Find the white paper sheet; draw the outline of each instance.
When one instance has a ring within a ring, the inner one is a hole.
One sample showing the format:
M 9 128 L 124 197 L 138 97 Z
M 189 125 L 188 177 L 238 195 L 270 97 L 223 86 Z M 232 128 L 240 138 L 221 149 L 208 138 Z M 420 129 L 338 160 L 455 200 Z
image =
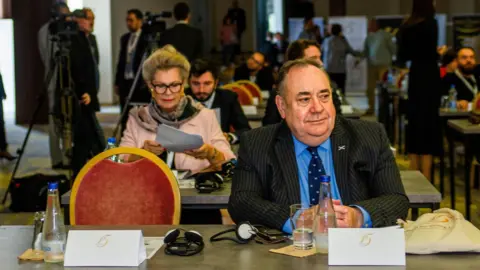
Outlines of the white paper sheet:
M 159 125 L 157 132 L 156 141 L 169 151 L 178 153 L 179 152 L 184 152 L 187 150 L 192 150 L 200 148 L 203 144 L 203 138 L 199 135 L 189 134 L 182 131 L 166 125 Z
M 164 237 L 144 237 L 144 243 L 146 250 L 147 255 L 147 259 L 151 259 L 162 246 L 163 246 L 164 242 Z

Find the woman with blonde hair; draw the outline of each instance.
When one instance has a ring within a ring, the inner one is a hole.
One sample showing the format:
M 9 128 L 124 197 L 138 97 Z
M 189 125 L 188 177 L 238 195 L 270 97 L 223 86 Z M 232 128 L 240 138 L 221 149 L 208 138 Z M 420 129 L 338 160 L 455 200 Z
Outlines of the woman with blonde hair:
M 218 169 L 226 161 L 235 158 L 229 144 L 223 135 L 214 111 L 205 108 L 190 97 L 184 94 L 184 88 L 190 72 L 190 64 L 184 55 L 180 54 L 171 44 L 166 46 L 154 52 L 143 64 L 143 77 L 152 95 L 151 103 L 145 106 L 132 109 L 129 114 L 129 118 L 120 145 L 126 147 L 142 148 L 159 156 L 172 168 L 179 170 L 190 170 L 193 174 L 206 169 Z M 190 150 L 183 153 L 171 153 L 155 140 L 157 132 L 162 132 L 162 125 L 173 127 L 186 133 L 200 135 L 205 143 L 198 149 Z M 138 156 L 124 156 L 124 161 L 131 162 L 137 160 Z

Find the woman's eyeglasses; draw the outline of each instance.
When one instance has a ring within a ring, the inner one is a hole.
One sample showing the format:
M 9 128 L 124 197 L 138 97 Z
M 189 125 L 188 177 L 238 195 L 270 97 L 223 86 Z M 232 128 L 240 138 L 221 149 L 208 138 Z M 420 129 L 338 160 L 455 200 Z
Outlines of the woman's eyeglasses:
M 184 82 L 176 82 L 166 85 L 168 84 L 154 84 L 152 81 L 151 83 L 152 87 L 155 92 L 159 94 L 165 94 L 168 88 L 172 93 L 177 93 L 181 90 L 183 83 Z

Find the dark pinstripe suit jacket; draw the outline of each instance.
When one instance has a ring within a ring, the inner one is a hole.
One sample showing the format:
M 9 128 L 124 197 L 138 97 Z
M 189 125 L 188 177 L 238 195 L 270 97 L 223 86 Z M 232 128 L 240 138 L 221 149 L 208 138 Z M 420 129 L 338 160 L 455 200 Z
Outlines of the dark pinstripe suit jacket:
M 348 205 L 356 204 L 362 207 L 370 214 L 374 228 L 395 225 L 398 218 L 406 219 L 409 206 L 409 202 L 403 187 L 398 169 L 385 132 L 382 126 L 378 123 L 355 120 L 349 120 L 337 115 L 335 127 L 331 135 L 332 149 L 336 180 L 343 204 Z M 260 224 L 281 230 L 284 224 L 289 217 L 289 205 L 300 203 L 300 189 L 297 166 L 292 135 L 286 123 L 282 123 L 252 130 L 243 134 L 238 157 L 238 163 L 232 183 L 232 190 L 229 202 L 229 213 L 235 222 L 249 221 L 253 224 Z

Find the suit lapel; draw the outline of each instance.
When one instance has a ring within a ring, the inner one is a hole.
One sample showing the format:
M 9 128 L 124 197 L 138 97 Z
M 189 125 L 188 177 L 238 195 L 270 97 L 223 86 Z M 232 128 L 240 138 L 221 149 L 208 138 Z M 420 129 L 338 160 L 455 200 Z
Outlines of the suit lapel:
M 332 153 L 336 181 L 343 204 L 350 202 L 350 195 L 348 186 L 349 170 L 349 163 L 350 141 L 348 136 L 342 119 L 337 116 L 335 127 L 331 135 Z
M 214 92 L 215 90 L 215 95 L 214 99 L 212 103 L 212 109 L 215 108 L 222 108 L 221 95 L 222 94 L 220 89 L 215 89 Z
M 291 136 L 291 132 L 285 122 L 283 122 L 280 127 L 277 139 L 275 146 L 275 153 L 279 163 L 287 189 L 287 195 L 290 203 L 300 203 L 300 188 L 297 165 L 294 148 L 293 139 Z

